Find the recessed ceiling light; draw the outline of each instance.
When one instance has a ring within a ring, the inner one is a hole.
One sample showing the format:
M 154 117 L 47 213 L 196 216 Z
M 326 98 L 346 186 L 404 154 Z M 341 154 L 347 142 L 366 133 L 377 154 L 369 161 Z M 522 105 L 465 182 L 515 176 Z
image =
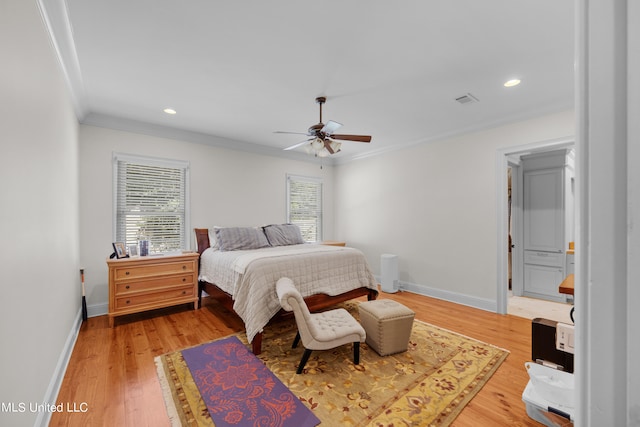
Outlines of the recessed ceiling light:
M 519 85 L 521 82 L 521 80 L 517 79 L 511 79 L 513 80 L 509 80 L 506 82 L 504 84 L 505 87 L 511 87 Z
M 163 111 L 167 114 L 173 115 L 177 113 L 177 111 L 171 108 L 165 108 Z

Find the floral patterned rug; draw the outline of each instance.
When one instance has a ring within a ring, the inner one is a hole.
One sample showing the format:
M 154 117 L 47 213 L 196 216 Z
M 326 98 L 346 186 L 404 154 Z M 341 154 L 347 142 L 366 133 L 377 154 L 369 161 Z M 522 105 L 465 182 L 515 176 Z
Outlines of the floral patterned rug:
M 201 396 L 216 426 L 248 427 L 259 426 L 284 427 L 314 427 L 320 424 L 320 420 L 239 340 L 235 335 L 226 338 L 183 350 L 181 354 L 197 386 Z
M 365 344 L 360 345 L 360 365 L 352 365 L 353 352 L 351 344 L 327 351 L 313 351 L 302 375 L 294 373 L 304 350 L 300 344 L 296 349 L 290 348 L 296 332 L 295 321 L 291 319 L 265 327 L 260 359 L 326 426 L 448 426 L 479 391 L 509 354 L 506 350 L 415 320 L 408 350 L 402 353 L 382 357 Z M 174 426 L 214 426 L 209 414 L 180 351 L 157 357 L 156 362 L 169 416 Z M 345 307 L 357 318 L 357 302 L 348 302 Z M 244 333 L 235 335 L 248 346 Z

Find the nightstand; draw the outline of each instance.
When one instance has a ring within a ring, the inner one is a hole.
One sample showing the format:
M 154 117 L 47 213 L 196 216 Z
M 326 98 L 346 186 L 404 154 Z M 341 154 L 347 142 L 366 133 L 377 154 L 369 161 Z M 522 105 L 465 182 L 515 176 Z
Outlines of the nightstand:
M 321 244 L 324 245 L 335 246 L 339 246 L 343 247 L 346 246 L 346 242 L 338 241 L 328 240 L 326 241 L 322 241 Z
M 109 326 L 113 327 L 115 317 L 181 304 L 192 303 L 195 310 L 197 308 L 198 290 L 198 262 L 199 254 L 194 252 L 180 254 L 156 256 L 149 256 L 107 260 L 109 271 Z

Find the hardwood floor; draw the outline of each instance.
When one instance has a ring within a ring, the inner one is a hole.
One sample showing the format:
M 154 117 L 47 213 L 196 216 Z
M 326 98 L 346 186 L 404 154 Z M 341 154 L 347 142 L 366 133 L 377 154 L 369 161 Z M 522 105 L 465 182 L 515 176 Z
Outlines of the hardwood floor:
M 78 412 L 53 413 L 50 426 L 169 426 L 153 358 L 159 355 L 219 338 L 244 329 L 240 319 L 215 302 L 204 299 L 203 309 L 193 311 L 184 306 L 133 315 L 118 319 L 114 328 L 109 328 L 106 316 L 91 318 L 83 324 L 56 402 L 78 408 Z M 530 359 L 531 321 L 510 315 L 500 315 L 406 292 L 392 294 L 381 294 L 381 298 L 393 299 L 416 311 L 416 318 L 508 350 L 510 354 L 491 379 L 456 419 L 453 426 L 541 426 L 528 417 L 521 396 L 529 378 L 523 364 Z

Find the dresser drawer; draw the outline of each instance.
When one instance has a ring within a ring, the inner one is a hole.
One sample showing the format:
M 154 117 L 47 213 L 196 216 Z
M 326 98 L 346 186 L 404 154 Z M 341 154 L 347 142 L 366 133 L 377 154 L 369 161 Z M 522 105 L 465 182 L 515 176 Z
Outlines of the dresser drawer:
M 564 254 L 560 253 L 547 252 L 537 251 L 525 251 L 524 258 L 524 264 L 530 264 L 548 266 L 556 266 L 560 267 L 564 266 Z
M 128 294 L 137 292 L 146 291 L 178 286 L 193 285 L 196 280 L 195 273 L 191 273 L 187 274 L 170 276 L 162 276 L 146 280 L 132 281 L 124 281 L 116 282 L 115 287 L 115 295 Z
M 122 310 L 149 304 L 154 304 L 158 302 L 165 302 L 171 300 L 183 298 L 195 298 L 195 290 L 193 285 L 176 288 L 172 288 L 162 291 L 154 291 L 154 292 L 120 296 L 115 298 L 115 310 Z
M 160 275 L 185 273 L 195 271 L 194 262 L 185 261 L 183 262 L 166 262 L 155 264 L 134 265 L 128 266 L 120 266 L 114 270 L 114 280 L 134 279 Z

